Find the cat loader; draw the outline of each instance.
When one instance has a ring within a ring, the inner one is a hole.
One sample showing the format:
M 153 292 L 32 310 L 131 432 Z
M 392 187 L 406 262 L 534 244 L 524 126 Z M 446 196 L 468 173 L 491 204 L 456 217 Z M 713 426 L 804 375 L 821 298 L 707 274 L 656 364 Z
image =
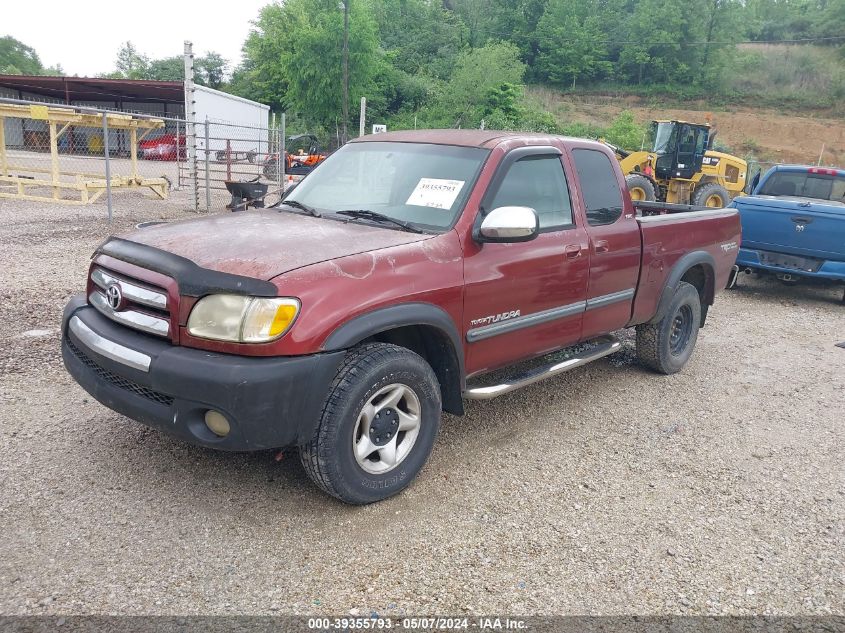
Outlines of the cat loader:
M 608 144 L 615 152 L 625 175 L 631 197 L 636 201 L 655 201 L 718 208 L 726 206 L 734 196 L 741 195 L 745 188 L 748 171 L 747 161 L 712 149 L 716 134 L 709 124 L 696 124 L 683 121 L 652 121 L 650 129 L 651 149 L 631 152 Z

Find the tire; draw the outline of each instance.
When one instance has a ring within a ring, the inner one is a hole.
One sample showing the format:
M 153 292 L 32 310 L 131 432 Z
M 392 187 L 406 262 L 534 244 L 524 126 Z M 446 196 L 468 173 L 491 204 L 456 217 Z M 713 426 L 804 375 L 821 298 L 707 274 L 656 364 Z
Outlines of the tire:
M 640 174 L 633 173 L 626 176 L 626 183 L 632 200 L 637 201 L 656 201 L 656 192 L 653 182 L 646 177 Z
M 717 183 L 710 183 L 702 185 L 701 187 L 697 187 L 693 195 L 692 204 L 696 206 L 700 206 L 714 208 L 724 208 L 730 201 L 730 196 L 727 190 L 722 186 Z
M 313 482 L 326 493 L 349 504 L 360 505 L 381 501 L 398 493 L 408 486 L 428 460 L 438 430 L 441 412 L 441 395 L 438 381 L 432 369 L 424 359 L 407 349 L 393 345 L 377 343 L 351 349 L 338 370 L 328 394 L 314 438 L 300 449 L 300 458 L 306 472 Z
M 679 372 L 689 360 L 694 348 L 700 326 L 702 309 L 698 292 L 694 286 L 685 282 L 680 282 L 665 316 L 658 323 L 638 325 L 636 329 L 636 344 L 637 356 L 642 364 L 659 373 L 672 374 Z

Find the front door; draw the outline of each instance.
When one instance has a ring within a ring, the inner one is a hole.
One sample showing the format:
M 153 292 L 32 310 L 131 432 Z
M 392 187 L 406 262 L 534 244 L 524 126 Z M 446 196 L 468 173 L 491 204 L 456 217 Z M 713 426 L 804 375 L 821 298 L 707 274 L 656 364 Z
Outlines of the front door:
M 704 155 L 706 148 L 708 133 L 707 129 L 686 124 L 680 124 L 679 130 L 674 178 L 690 179 L 701 170 Z
M 530 358 L 577 342 L 580 337 L 589 270 L 589 243 L 585 228 L 577 225 L 560 151 L 552 146 L 515 149 L 504 158 L 492 181 L 481 209 L 491 210 L 504 206 L 521 206 L 533 208 L 539 215 L 541 232 L 535 240 L 526 243 L 480 245 L 465 257 L 465 316 L 464 331 L 467 347 L 466 367 L 470 375 L 494 369 L 512 363 L 515 358 Z

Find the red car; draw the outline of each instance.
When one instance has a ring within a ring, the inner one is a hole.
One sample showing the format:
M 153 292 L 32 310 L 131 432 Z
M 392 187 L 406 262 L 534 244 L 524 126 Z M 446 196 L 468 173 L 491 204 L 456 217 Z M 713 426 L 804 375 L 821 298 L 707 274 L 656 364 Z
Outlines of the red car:
M 178 137 L 174 134 L 164 134 L 159 136 L 141 141 L 139 144 L 139 157 L 149 160 L 173 161 L 177 160 L 177 148 L 180 161 L 187 158 L 186 143 L 186 139 L 183 134 Z
M 422 469 L 435 442 L 442 411 L 462 415 L 465 400 L 487 400 L 622 350 L 614 331 L 634 327 L 640 363 L 664 375 L 680 371 L 689 359 L 716 293 L 732 281 L 741 234 L 737 209 L 708 209 L 657 203 L 635 209 L 615 155 L 602 143 L 554 136 L 471 130 L 435 130 L 387 133 L 355 139 L 330 156 L 275 208 L 207 217 L 145 228 L 100 245 L 89 268 L 86 293 L 71 300 L 64 312 L 62 352 L 67 371 L 97 400 L 122 414 L 197 445 L 234 452 L 297 446 L 304 469 L 321 490 L 351 504 L 371 503 L 402 491 Z

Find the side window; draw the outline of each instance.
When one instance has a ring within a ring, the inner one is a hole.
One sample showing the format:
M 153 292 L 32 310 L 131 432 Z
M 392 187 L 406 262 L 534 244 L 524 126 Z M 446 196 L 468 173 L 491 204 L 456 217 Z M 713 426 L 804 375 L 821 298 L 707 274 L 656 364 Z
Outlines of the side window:
M 504 206 L 523 206 L 535 209 L 539 217 L 541 230 L 546 229 L 562 228 L 573 224 L 573 216 L 568 187 L 559 156 L 533 156 L 520 159 L 511 166 L 498 189 L 488 210 Z
M 592 226 L 612 224 L 621 217 L 623 210 L 622 192 L 617 181 L 615 172 L 608 156 L 602 152 L 593 150 L 575 149 L 573 155 L 586 208 L 588 223 Z

